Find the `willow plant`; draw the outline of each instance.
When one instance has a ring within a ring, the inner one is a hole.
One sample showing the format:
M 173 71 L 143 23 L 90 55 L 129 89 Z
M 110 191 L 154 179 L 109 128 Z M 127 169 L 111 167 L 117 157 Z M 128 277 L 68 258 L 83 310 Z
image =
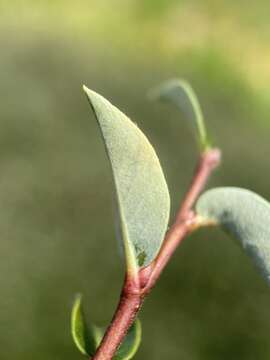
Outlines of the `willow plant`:
M 152 97 L 176 105 L 184 114 L 190 125 L 198 146 L 198 163 L 188 189 L 173 222 L 168 229 L 170 210 L 170 197 L 167 184 L 157 154 L 142 131 L 125 115 L 102 96 L 84 86 L 84 90 L 97 120 L 111 166 L 114 181 L 117 204 L 117 216 L 119 224 L 121 242 L 125 259 L 125 276 L 118 306 L 107 329 L 102 329 L 87 323 L 83 313 L 81 297 L 77 297 L 72 308 L 71 323 L 71 330 L 74 341 L 80 352 L 89 359 L 102 360 L 128 360 L 134 356 L 139 346 L 141 338 L 141 325 L 137 316 L 145 298 L 150 292 L 178 246 L 187 236 L 203 226 L 220 226 L 238 240 L 243 248 L 255 263 L 268 282 L 270 281 L 270 204 L 258 195 L 248 190 L 234 187 L 220 187 L 203 192 L 207 181 L 215 168 L 220 164 L 221 154 L 219 149 L 212 147 L 209 141 L 201 109 L 196 96 L 190 85 L 182 80 L 170 80 L 150 93 Z

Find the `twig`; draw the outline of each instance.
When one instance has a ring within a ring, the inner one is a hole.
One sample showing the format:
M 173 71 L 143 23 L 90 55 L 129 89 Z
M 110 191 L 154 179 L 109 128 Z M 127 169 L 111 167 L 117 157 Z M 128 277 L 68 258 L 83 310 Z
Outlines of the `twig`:
M 119 303 L 113 318 L 110 325 L 107 330 L 97 351 L 93 358 L 93 359 L 98 360 L 107 360 L 111 359 L 117 350 L 119 346 L 123 340 L 129 328 L 132 324 L 135 319 L 136 315 L 140 308 L 142 301 L 140 291 L 140 287 L 136 282 L 134 283 L 132 277 L 130 279 L 128 275 L 125 280 L 123 289 L 121 294 Z
M 217 149 L 210 149 L 203 153 L 201 156 L 190 186 L 176 216 L 175 221 L 171 228 L 167 233 L 160 251 L 155 261 L 151 264 L 139 272 L 139 282 L 137 277 L 127 274 L 124 284 L 119 303 L 114 316 L 95 355 L 92 360 L 111 360 L 113 356 L 124 339 L 129 328 L 135 319 L 145 297 L 150 291 L 156 283 L 162 272 L 178 246 L 186 236 L 200 226 L 198 218 L 192 209 L 199 195 L 204 188 L 206 183 L 212 172 L 220 164 L 220 151 Z

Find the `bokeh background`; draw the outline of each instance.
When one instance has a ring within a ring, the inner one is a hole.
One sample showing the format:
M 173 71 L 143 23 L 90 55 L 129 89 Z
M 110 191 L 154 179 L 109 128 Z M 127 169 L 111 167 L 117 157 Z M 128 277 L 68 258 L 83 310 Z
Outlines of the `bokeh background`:
M 154 145 L 159 156 L 171 191 L 173 214 L 189 183 L 197 156 L 195 145 L 183 119 L 175 109 L 147 101 L 147 90 L 173 76 L 189 80 L 199 96 L 212 139 L 223 151 L 223 164 L 210 181 L 209 186 L 230 185 L 250 188 L 270 200 L 270 137 L 270 25 L 269 20 L 270 2 L 260 0 L 252 2 L 227 0 L 214 1 L 156 0 L 64 0 L 0 0 L 0 265 L 0 359 L 73 360 L 82 358 L 72 343 L 69 328 L 70 309 L 75 293 L 82 292 L 88 319 L 102 326 L 108 323 L 116 305 L 123 277 L 123 269 L 115 239 L 111 174 L 95 119 L 81 89 L 83 83 L 101 93 L 129 115 L 143 130 Z M 143 342 L 135 359 L 185 359 L 194 360 L 229 359 L 262 360 L 270 357 L 270 290 L 235 242 L 218 230 L 202 230 L 186 240 L 176 254 L 146 303 L 140 316 L 143 324 Z

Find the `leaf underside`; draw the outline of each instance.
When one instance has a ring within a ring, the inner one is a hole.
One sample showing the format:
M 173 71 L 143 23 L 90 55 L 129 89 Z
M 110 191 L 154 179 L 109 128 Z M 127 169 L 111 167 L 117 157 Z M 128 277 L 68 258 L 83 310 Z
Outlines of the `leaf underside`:
M 133 122 L 129 119 L 118 109 L 100 95 L 84 87 L 85 91 L 96 116 L 105 144 L 107 152 L 111 165 L 115 184 L 120 222 L 120 226 L 128 267 L 132 268 L 145 266 L 152 262 L 160 249 L 167 228 L 170 208 L 170 200 L 167 185 L 157 156 L 153 148 L 145 136 Z
M 198 214 L 207 220 L 213 221 L 221 225 L 239 241 L 246 252 L 253 260 L 269 284 L 270 282 L 270 203 L 258 195 L 248 190 L 230 187 L 212 189 L 206 192 L 199 199 L 196 206 L 196 210 Z
M 193 129 L 193 132 L 195 135 L 196 140 L 203 151 L 209 146 L 208 144 L 207 135 L 204 122 L 202 113 L 199 102 L 195 93 L 189 83 L 184 80 L 180 79 L 173 79 L 166 82 L 156 89 L 153 90 L 150 94 L 150 96 L 159 100 L 164 101 L 171 103 L 177 107 L 184 115 Z
M 75 300 L 72 310 L 71 323 L 71 330 L 73 339 L 76 346 L 81 353 L 87 357 L 90 357 L 94 355 L 103 337 L 104 333 L 104 329 L 99 328 L 93 325 L 89 326 L 87 325 L 83 311 L 82 306 L 81 296 L 78 296 Z M 118 350 L 116 354 L 113 358 L 113 360 L 129 360 L 134 356 L 138 349 L 140 344 L 141 338 L 141 325 L 139 320 L 137 319 L 131 327 L 123 342 Z

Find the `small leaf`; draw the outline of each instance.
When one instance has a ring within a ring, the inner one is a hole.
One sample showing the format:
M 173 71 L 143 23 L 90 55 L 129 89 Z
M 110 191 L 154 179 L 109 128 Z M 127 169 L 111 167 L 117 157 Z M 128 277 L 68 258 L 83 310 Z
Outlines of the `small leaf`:
M 82 306 L 82 298 L 79 294 L 76 298 L 72 308 L 71 321 L 71 330 L 73 339 L 77 347 L 82 354 L 88 356 L 92 356 L 94 355 L 99 343 L 102 338 L 102 334 L 100 329 L 93 325 L 88 327 L 85 320 L 83 311 Z
M 268 282 L 270 284 L 270 203 L 258 195 L 248 190 L 237 188 L 229 188 L 218 188 L 210 190 L 203 194 L 197 202 L 196 209 L 198 214 L 207 221 L 212 221 L 223 226 L 226 230 L 238 239 L 246 252 L 255 262 Z
M 94 355 L 102 339 L 104 334 L 104 330 L 97 327 L 93 325 L 91 327 L 87 325 L 84 316 L 82 306 L 82 296 L 77 296 L 72 309 L 71 324 L 72 337 L 77 347 L 82 354 L 88 357 Z M 138 350 L 141 340 L 141 325 L 139 320 L 137 318 L 129 330 L 124 340 L 113 359 L 116 360 L 128 360 L 132 358 Z
M 113 359 L 116 360 L 127 360 L 132 359 L 133 355 L 134 356 L 138 349 L 141 341 L 141 324 L 139 320 L 140 319 L 136 319 L 125 338 Z
M 129 271 L 137 272 L 138 267 L 146 266 L 154 260 L 161 246 L 168 224 L 170 205 L 170 200 L 167 186 L 158 158 L 153 148 L 145 136 L 134 123 L 108 101 L 100 95 L 84 87 L 86 93 L 95 114 L 103 136 L 108 155 L 112 168 L 116 190 L 121 230 L 127 265 Z
M 179 79 L 174 79 L 166 82 L 156 89 L 155 89 L 150 93 L 150 97 L 164 101 L 170 102 L 178 107 L 184 114 L 184 115 L 192 126 L 193 127 L 196 139 L 200 146 L 202 150 L 206 150 L 209 146 L 204 122 L 202 113 L 199 102 L 195 93 L 191 86 L 186 81 Z

